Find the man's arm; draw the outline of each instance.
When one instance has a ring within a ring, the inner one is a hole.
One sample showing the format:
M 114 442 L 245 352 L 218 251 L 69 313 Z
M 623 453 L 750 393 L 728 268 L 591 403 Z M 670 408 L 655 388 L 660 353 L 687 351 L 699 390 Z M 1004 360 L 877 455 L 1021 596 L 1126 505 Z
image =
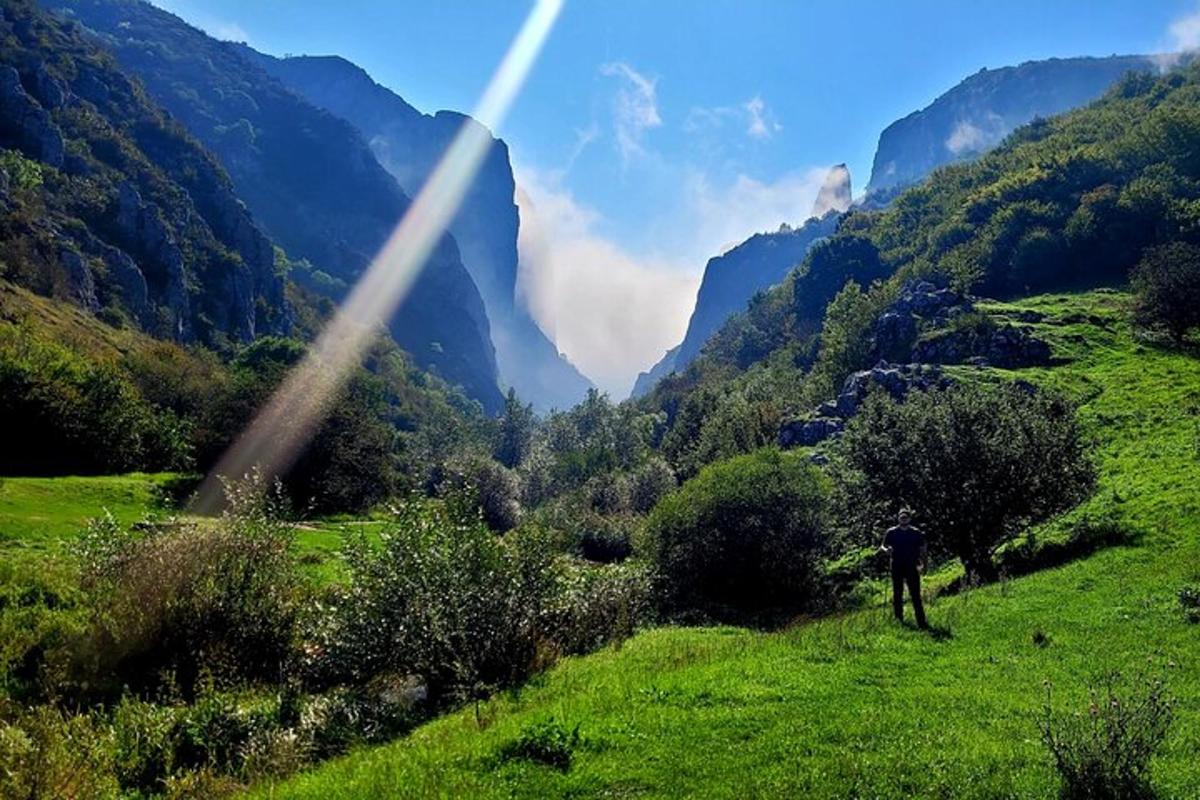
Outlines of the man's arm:
M 928 549 L 927 538 L 923 531 L 919 531 L 920 543 L 918 558 L 918 568 L 920 571 L 924 571 L 927 563 L 927 557 Z
M 892 549 L 891 541 L 893 529 L 888 529 L 885 533 L 885 535 L 879 548 L 879 552 L 891 553 Z

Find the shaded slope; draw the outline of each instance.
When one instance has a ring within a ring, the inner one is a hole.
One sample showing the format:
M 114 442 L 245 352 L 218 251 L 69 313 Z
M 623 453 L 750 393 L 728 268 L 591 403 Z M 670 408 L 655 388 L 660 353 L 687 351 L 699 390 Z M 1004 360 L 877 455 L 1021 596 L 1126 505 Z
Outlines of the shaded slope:
M 480 169 L 450 227 L 464 263 L 479 289 L 486 306 L 502 381 L 541 410 L 569 407 L 582 399 L 591 385 L 556 349 L 516 298 L 518 211 L 514 201 L 514 180 L 506 143 L 494 138 Z M 422 114 L 393 92 L 374 82 L 364 70 L 338 56 L 273 58 L 246 48 L 245 52 L 271 74 L 313 104 L 349 121 L 365 138 L 378 159 L 404 189 L 415 195 L 427 180 L 442 155 L 464 125 L 479 125 L 469 117 L 452 111 L 440 111 L 435 115 Z
M 216 41 L 172 15 L 138 0 L 49 0 L 50 7 L 62 7 L 99 36 L 124 67 L 142 78 L 151 94 L 222 160 L 236 189 L 268 231 L 293 257 L 306 259 L 337 278 L 351 283 L 365 268 L 408 207 L 408 199 L 351 125 L 303 101 L 242 55 L 239 46 Z M 501 404 L 488 322 L 483 303 L 449 236 L 438 245 L 404 304 L 389 322 L 392 335 L 423 366 L 458 384 L 492 411 Z
M 1147 56 L 1113 56 L 1105 58 L 1074 58 L 1024 62 L 1018 66 L 979 71 L 935 99 L 930 105 L 891 124 L 880 135 L 867 192 L 887 194 L 919 181 L 940 165 L 977 156 L 999 143 L 1011 131 L 1037 117 L 1052 116 L 1086 104 L 1096 99 L 1129 71 L 1156 71 L 1156 64 Z

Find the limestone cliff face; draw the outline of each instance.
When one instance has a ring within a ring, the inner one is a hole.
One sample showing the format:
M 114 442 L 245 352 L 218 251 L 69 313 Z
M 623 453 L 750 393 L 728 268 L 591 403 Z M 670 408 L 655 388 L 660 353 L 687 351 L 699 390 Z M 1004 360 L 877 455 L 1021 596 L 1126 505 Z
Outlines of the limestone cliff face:
M 976 73 L 935 99 L 929 106 L 889 125 L 881 134 L 866 194 L 884 196 L 922 179 L 938 166 L 976 156 L 999 143 L 1009 132 L 1037 117 L 1051 116 L 1086 104 L 1097 98 L 1124 75 L 1132 71 L 1150 71 L 1156 67 L 1150 58 L 1142 56 L 1114 56 L 1105 58 L 1050 59 Z
M 0 193 L 0 237 L 17 257 L 2 276 L 40 292 L 59 296 L 113 321 L 122 319 L 155 335 L 212 344 L 224 339 L 246 342 L 262 334 L 288 332 L 292 315 L 284 296 L 284 281 L 275 271 L 273 247 L 233 192 L 228 176 L 208 153 L 143 94 L 88 37 L 29 3 L 16 0 L 0 5 L 0 35 L 8 43 L 0 57 L 0 146 L 9 151 Z M 20 178 L 21 164 L 36 165 L 41 175 L 28 186 L 30 166 Z
M 272 77 L 238 45 L 216 41 L 176 17 L 139 0 L 56 0 L 114 54 L 121 66 L 142 79 L 149 93 L 219 159 L 257 223 L 295 259 L 305 258 L 316 267 L 349 285 L 363 272 L 409 206 L 409 199 L 395 179 L 383 168 L 361 134 L 350 123 L 311 104 Z M 435 249 L 401 307 L 387 323 L 392 334 L 421 367 L 437 373 L 494 412 L 503 403 L 485 306 L 452 238 L 447 236 Z M 242 226 L 233 218 L 226 221 L 235 232 Z
M 501 380 L 540 410 L 568 407 L 583 399 L 591 384 L 557 350 L 517 299 L 518 243 L 519 215 L 514 199 L 515 184 L 506 143 L 493 137 L 484 161 L 450 227 L 466 267 L 481 294 L 491 325 Z M 376 83 L 364 70 L 339 56 L 274 58 L 245 48 L 246 55 L 306 100 L 350 122 L 366 140 L 379 161 L 411 195 L 419 191 L 456 135 L 466 126 L 480 124 L 469 117 L 449 110 L 426 116 L 390 90 Z

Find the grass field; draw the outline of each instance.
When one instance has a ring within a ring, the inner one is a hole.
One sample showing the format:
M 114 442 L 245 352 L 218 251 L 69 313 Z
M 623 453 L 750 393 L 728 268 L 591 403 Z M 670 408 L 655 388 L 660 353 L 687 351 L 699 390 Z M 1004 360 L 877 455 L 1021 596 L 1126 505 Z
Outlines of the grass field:
M 171 473 L 152 474 L 134 473 L 112 476 L 0 477 L 0 557 L 16 561 L 62 557 L 64 545 L 76 539 L 85 529 L 88 520 L 107 512 L 123 524 L 128 525 L 153 515 L 167 516 L 180 513 L 163 500 L 166 487 L 178 477 Z M 378 526 L 376 522 L 312 520 L 296 529 L 296 546 L 303 569 L 320 582 L 335 579 L 339 573 L 338 553 L 344 529 Z
M 1081 414 L 1097 445 L 1100 485 L 1092 500 L 1039 533 L 1051 537 L 1090 519 L 1102 519 L 1132 533 L 1136 544 L 1105 549 L 1085 559 L 991 586 L 933 600 L 929 608 L 937 636 L 894 625 L 881 605 L 771 633 L 729 628 L 665 628 L 643 632 L 619 648 L 565 661 L 521 690 L 431 722 L 392 744 L 355 753 L 256 793 L 259 798 L 566 797 L 1046 798 L 1058 785 L 1037 727 L 1048 687 L 1058 708 L 1085 710 L 1089 683 L 1111 669 L 1163 677 L 1178 701 L 1173 731 L 1154 764 L 1155 782 L 1164 798 L 1200 798 L 1200 625 L 1188 624 L 1175 596 L 1181 587 L 1200 582 L 1200 358 L 1137 340 L 1126 323 L 1123 295 L 1099 294 L 1036 298 L 1018 305 L 1048 315 L 1037 327 L 1053 343 L 1061 365 L 1018 373 L 1027 380 L 1056 386 L 1082 403 Z M 523 732 L 552 720 L 580 737 L 567 771 L 499 755 Z M 997 314 L 1017 307 L 991 304 Z

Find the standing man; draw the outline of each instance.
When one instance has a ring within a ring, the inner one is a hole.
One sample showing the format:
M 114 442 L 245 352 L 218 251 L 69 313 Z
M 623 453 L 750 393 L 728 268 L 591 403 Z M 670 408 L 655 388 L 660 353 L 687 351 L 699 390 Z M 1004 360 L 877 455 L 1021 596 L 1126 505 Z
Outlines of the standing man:
M 911 526 L 912 511 L 905 507 L 898 514 L 898 525 L 886 531 L 880 550 L 890 554 L 893 591 L 893 610 L 897 620 L 903 621 L 903 587 L 907 584 L 918 627 L 922 629 L 928 629 L 921 596 L 920 573 L 924 566 L 927 547 L 924 534 L 919 530 Z

